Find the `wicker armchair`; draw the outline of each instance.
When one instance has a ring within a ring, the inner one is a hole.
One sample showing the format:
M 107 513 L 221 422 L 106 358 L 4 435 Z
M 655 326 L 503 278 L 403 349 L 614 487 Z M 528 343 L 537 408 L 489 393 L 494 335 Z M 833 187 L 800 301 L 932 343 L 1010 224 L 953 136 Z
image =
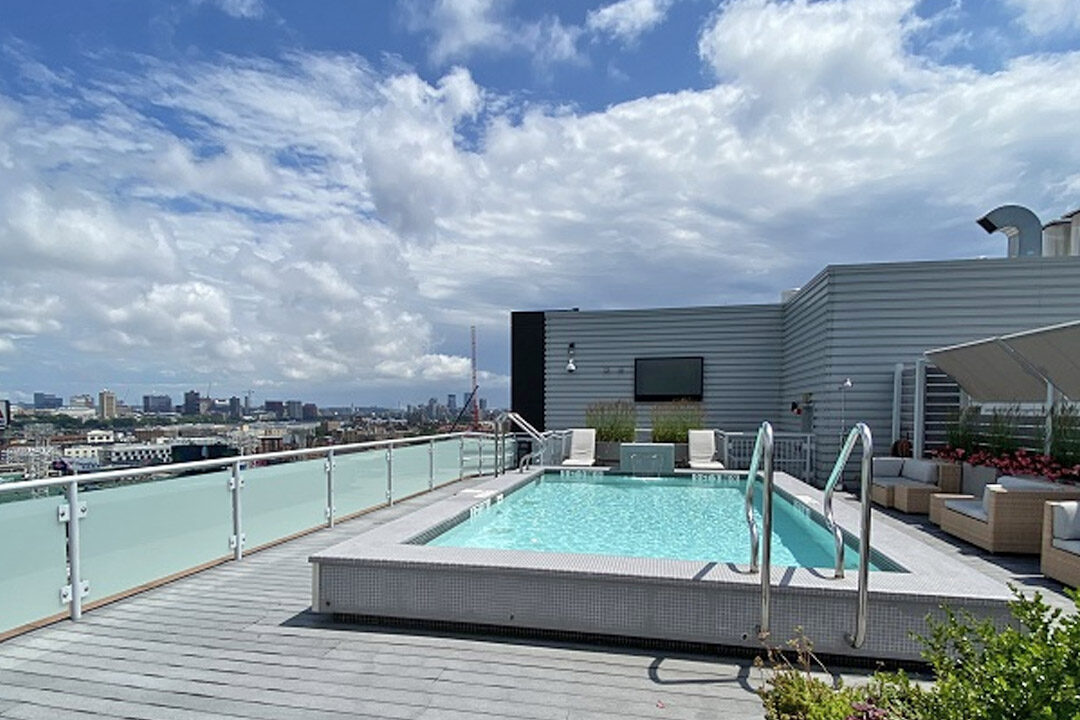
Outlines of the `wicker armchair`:
M 944 500 L 940 512 L 940 527 L 944 531 L 993 553 L 1038 554 L 1042 545 L 1043 523 L 1043 505 L 1046 501 L 1080 499 L 1080 487 L 1061 485 L 1048 482 L 1006 476 L 998 479 L 998 483 L 986 486 L 982 499 L 953 498 Z
M 1048 502 L 1044 504 L 1041 555 L 1041 572 L 1045 575 L 1075 588 L 1080 586 L 1080 502 L 1074 501 Z

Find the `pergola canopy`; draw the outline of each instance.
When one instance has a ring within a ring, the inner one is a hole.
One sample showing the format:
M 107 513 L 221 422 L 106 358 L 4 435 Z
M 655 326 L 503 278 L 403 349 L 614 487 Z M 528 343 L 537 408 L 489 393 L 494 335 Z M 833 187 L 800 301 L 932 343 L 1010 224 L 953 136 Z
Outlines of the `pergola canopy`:
M 927 351 L 925 356 L 939 368 L 949 374 L 974 399 L 981 402 L 1046 402 L 1048 382 L 1070 400 L 1080 400 L 1080 320 Z

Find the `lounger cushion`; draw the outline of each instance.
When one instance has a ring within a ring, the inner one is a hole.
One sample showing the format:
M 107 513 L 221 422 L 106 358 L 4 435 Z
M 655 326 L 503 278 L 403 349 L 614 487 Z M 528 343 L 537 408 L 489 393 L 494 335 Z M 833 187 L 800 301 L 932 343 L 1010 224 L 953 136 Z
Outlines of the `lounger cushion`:
M 1064 502 L 1053 505 L 1053 526 L 1052 533 L 1054 538 L 1067 541 L 1080 541 L 1080 502 Z
M 988 522 L 988 513 L 984 508 L 983 501 L 976 499 L 955 499 L 944 502 L 946 508 L 983 522 Z
M 908 478 L 932 485 L 936 484 L 938 480 L 938 469 L 937 464 L 930 460 L 912 458 L 904 459 L 902 475 Z
M 1001 476 L 994 482 L 1005 488 L 1021 490 L 1029 489 L 1044 490 L 1054 490 L 1059 488 L 1060 486 L 1047 480 L 1013 476 Z
M 721 470 L 725 469 L 723 463 L 718 461 L 690 461 L 689 465 L 691 469 L 704 470 Z
M 884 457 L 873 457 L 873 475 L 875 480 L 880 477 L 893 477 L 900 476 L 904 465 L 904 458 Z
M 1053 547 L 1066 552 L 1080 556 L 1080 539 L 1072 540 L 1055 539 L 1052 540 Z

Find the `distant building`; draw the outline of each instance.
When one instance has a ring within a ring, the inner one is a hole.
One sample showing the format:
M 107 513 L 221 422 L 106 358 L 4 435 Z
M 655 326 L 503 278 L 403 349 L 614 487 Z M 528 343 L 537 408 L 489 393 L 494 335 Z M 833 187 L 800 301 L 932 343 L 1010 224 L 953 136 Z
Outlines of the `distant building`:
M 40 392 L 35 392 L 33 397 L 34 409 L 58 409 L 63 405 L 62 398 L 52 394 Z
M 69 402 L 69 406 L 76 408 L 95 408 L 93 396 L 86 394 L 78 394 L 70 397 Z
M 457 395 L 452 393 L 447 395 L 447 406 L 448 410 L 452 412 L 457 410 Z
M 229 398 L 228 408 L 229 407 L 228 413 L 230 418 L 234 419 L 238 419 L 242 416 L 241 403 L 240 398 L 236 396 L 233 396 Z
M 200 392 L 192 390 L 184 393 L 184 397 L 182 409 L 182 414 L 186 416 L 193 416 L 199 414 L 200 406 Z
M 286 416 L 289 420 L 301 420 L 303 417 L 303 405 L 301 401 L 297 400 L 290 400 L 285 403 Z
M 137 466 L 161 464 L 172 462 L 172 448 L 165 444 L 145 444 L 123 443 L 113 445 L 102 449 L 102 454 L 109 465 L 126 465 Z
M 88 444 L 95 445 L 107 444 L 115 442 L 115 433 L 110 430 L 90 430 L 86 435 L 86 441 Z
M 479 408 L 481 412 L 486 411 L 488 406 L 487 398 L 479 398 Z
M 167 395 L 143 395 L 143 412 L 148 413 L 169 413 L 173 411 L 173 403 L 171 397 Z
M 62 451 L 64 458 L 71 459 L 89 460 L 95 462 L 100 462 L 100 457 L 101 447 L 93 445 L 74 445 L 72 446 L 64 447 Z
M 305 403 L 302 407 L 302 420 L 317 420 L 319 416 L 318 408 L 316 404 L 312 403 Z
M 282 419 L 285 415 L 285 406 L 284 402 L 280 401 L 267 400 L 264 404 L 264 410 L 269 413 L 273 413 L 277 419 Z
M 99 393 L 98 400 L 98 417 L 101 419 L 111 419 L 117 417 L 117 406 L 115 393 L 108 390 L 103 390 Z

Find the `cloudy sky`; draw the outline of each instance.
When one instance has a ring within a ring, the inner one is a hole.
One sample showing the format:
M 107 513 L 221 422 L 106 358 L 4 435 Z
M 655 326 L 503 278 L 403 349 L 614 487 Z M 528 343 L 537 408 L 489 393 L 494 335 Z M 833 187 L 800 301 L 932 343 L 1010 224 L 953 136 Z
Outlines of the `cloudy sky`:
M 972 221 L 997 205 L 1014 202 L 1032 207 L 1045 221 L 1080 206 L 1080 4 L 1074 0 L 650 0 L 535 2 L 500 0 L 274 2 L 270 0 L 86 0 L 52 3 L 4 0 L 0 10 L 0 396 L 23 401 L 35 390 L 68 395 L 109 387 L 134 403 L 145 393 L 199 391 L 336 404 L 416 402 L 468 388 L 469 325 L 478 326 L 482 394 L 499 406 L 507 396 L 509 310 L 575 307 L 587 309 L 775 302 L 782 289 L 802 285 L 826 264 L 1005 255 L 1005 237 L 987 235 Z

